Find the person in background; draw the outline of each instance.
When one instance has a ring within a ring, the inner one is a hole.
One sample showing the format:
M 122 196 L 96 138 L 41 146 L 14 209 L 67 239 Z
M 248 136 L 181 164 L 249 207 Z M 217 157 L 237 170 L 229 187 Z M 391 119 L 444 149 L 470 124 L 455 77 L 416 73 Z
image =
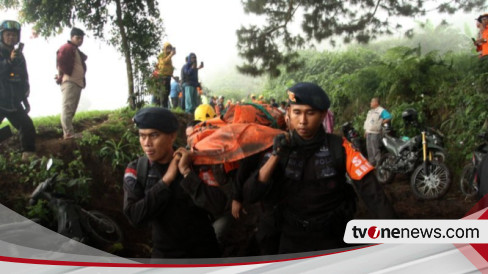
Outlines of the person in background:
M 286 111 L 286 103 L 285 101 L 281 101 L 280 104 L 279 108 L 278 108 L 284 115 Z
M 225 97 L 223 96 L 219 96 L 217 102 L 217 103 L 215 107 L 215 111 L 218 117 L 219 116 L 224 114 L 225 107 L 224 104 Z
M 270 104 L 273 108 L 274 107 L 278 108 L 280 106 L 275 102 L 277 101 L 273 98 L 270 98 Z
M 328 109 L 327 113 L 322 123 L 323 126 L 326 131 L 326 133 L 333 133 L 334 129 L 334 116 L 333 112 L 329 109 Z
M 15 21 L 5 20 L 0 23 L 0 124 L 5 117 L 19 131 L 20 137 L 22 156 L 22 160 L 26 161 L 35 156 L 36 146 L 35 142 L 36 134 L 34 124 L 28 114 L 30 110 L 28 99 L 30 89 L 26 63 L 22 50 L 22 44 L 20 44 L 20 39 L 21 25 Z M 19 44 L 18 48 L 14 47 Z M 10 129 L 6 130 L 10 133 Z
M 253 94 L 252 93 L 250 99 L 251 97 L 251 103 L 258 104 L 258 102 L 256 96 Z
M 374 166 L 378 164 L 380 160 L 381 156 L 381 152 L 380 148 L 381 142 L 381 134 L 382 124 L 390 121 L 392 117 L 390 113 L 380 105 L 380 101 L 378 97 L 371 98 L 370 107 L 371 108 L 368 112 L 364 125 L 365 134 L 367 151 L 368 155 L 368 161 Z
M 197 106 L 198 102 L 198 98 L 197 87 L 199 87 L 198 76 L 198 71 L 204 67 L 203 62 L 202 62 L 197 67 L 197 57 L 194 53 L 190 53 L 188 57 L 188 62 L 184 65 L 183 69 L 185 82 L 184 83 L 185 110 L 185 112 L 193 114 Z
M 182 91 L 179 97 L 179 103 L 182 110 L 185 111 L 185 86 L 187 81 L 186 77 L 187 77 L 184 71 L 186 63 L 188 62 L 188 56 L 185 56 L 185 65 L 182 66 L 180 73 L 180 80 Z
M 176 76 L 171 83 L 170 94 L 171 105 L 173 109 L 177 108 L 179 106 L 178 102 L 179 100 L 179 96 L 180 92 L 182 92 L 179 80 L 179 77 Z
M 74 27 L 70 33 L 70 40 L 57 51 L 57 67 L 58 73 L 55 78 L 57 83 L 61 85 L 62 97 L 62 103 L 61 122 L 64 134 L 64 139 L 77 138 L 81 137 L 81 133 L 75 133 L 72 121 L 78 106 L 82 89 L 85 88 L 86 84 L 85 74 L 87 69 L 86 64 L 87 56 L 78 49 L 83 44 L 85 34 L 81 29 Z
M 174 69 L 172 62 L 172 58 L 176 53 L 176 49 L 168 42 L 163 43 L 163 51 L 159 54 L 158 59 L 157 68 L 158 74 L 161 84 L 158 95 L 159 99 L 158 105 L 168 109 L 168 96 L 170 92 L 171 86 L 170 84 Z M 153 96 L 153 101 L 155 100 Z
M 474 41 L 474 42 L 477 47 L 477 51 L 480 52 L 480 68 L 484 70 L 488 68 L 488 35 L 488 13 L 479 16 L 477 20 L 482 24 L 479 26 L 480 30 L 480 37 Z
M 476 48 L 476 51 L 479 52 L 479 56 L 481 59 L 481 44 L 478 44 L 477 40 L 481 38 L 482 38 L 482 34 L 484 29 L 481 18 L 482 18 L 481 14 L 476 20 L 476 24 L 477 32 L 476 38 L 472 38 L 473 43 Z

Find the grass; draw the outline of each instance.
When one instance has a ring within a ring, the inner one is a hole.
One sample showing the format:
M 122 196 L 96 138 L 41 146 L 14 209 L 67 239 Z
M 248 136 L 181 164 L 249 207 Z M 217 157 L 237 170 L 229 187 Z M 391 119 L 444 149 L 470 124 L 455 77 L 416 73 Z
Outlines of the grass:
M 107 115 L 109 123 L 104 124 L 101 129 L 102 132 L 107 131 L 106 133 L 112 134 L 115 132 L 119 132 L 126 128 L 127 119 L 132 119 L 136 112 L 136 110 L 131 110 L 128 106 L 113 110 L 97 110 L 77 112 L 73 120 L 73 123 L 79 123 L 88 120 L 95 120 Z M 32 118 L 35 128 L 39 130 L 40 128 L 45 129 L 53 129 L 61 131 L 60 114 L 54 115 Z M 0 128 L 6 126 L 10 126 L 13 132 L 17 131 L 6 118 L 4 121 L 0 124 Z M 181 114 L 186 113 L 179 107 L 175 109 L 171 109 L 172 112 L 176 114 Z
M 36 117 L 32 118 L 35 128 L 41 127 L 50 128 L 54 128 L 58 127 L 61 128 L 60 115 L 52 115 L 48 116 Z M 97 110 L 77 112 L 73 120 L 74 123 L 89 119 L 94 119 L 104 115 L 108 115 L 112 113 L 120 111 L 121 113 L 124 109 L 119 109 L 117 110 Z M 0 128 L 9 125 L 14 131 L 15 129 L 7 119 L 6 119 L 0 124 Z

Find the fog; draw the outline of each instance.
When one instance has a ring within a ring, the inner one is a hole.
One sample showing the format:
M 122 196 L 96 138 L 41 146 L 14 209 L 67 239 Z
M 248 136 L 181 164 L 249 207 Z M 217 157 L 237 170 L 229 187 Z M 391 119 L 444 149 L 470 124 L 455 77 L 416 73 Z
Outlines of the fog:
M 165 36 L 161 44 L 168 41 L 176 47 L 177 53 L 173 58 L 173 63 L 175 67 L 175 76 L 179 74 L 185 58 L 190 52 L 195 52 L 199 61 L 204 61 L 205 67 L 199 73 L 203 85 L 215 93 L 224 92 L 223 88 L 230 89 L 239 89 L 239 83 L 232 83 L 232 75 L 237 72 L 235 66 L 240 62 L 237 56 L 237 38 L 235 32 L 241 25 L 258 22 L 257 18 L 244 14 L 240 1 L 212 0 L 203 1 L 191 0 L 182 0 L 178 1 L 158 1 L 165 28 Z M 121 55 L 115 49 L 96 39 L 87 31 L 84 43 L 80 49 L 88 55 L 86 76 L 87 86 L 82 92 L 79 110 L 99 110 L 120 108 L 126 105 L 128 96 L 125 63 Z M 21 40 L 25 43 L 24 52 L 27 62 L 31 88 L 29 100 L 31 104 L 31 117 L 59 114 L 61 109 L 61 94 L 60 87 L 55 84 L 54 77 L 56 70 L 56 50 L 69 39 L 69 28 L 57 36 L 46 39 L 40 37 L 34 38 L 29 25 L 23 25 Z M 474 29 L 474 19 L 477 15 L 455 15 L 450 17 L 450 21 L 455 22 L 455 27 L 462 32 L 466 25 Z M 15 10 L 1 13 L 2 19 L 17 19 Z M 412 26 L 416 24 L 414 20 L 425 22 L 425 18 L 413 18 L 415 20 L 402 19 L 402 23 Z M 434 25 L 440 24 L 440 18 L 430 17 Z M 243 90 L 243 95 L 258 91 Z M 326 41 L 318 49 L 328 48 Z M 82 24 L 76 26 L 85 29 Z M 401 36 L 403 32 L 399 32 L 396 36 Z M 243 84 L 247 90 L 250 87 Z M 240 82 L 244 81 L 239 77 Z M 247 78 L 251 82 L 252 78 Z

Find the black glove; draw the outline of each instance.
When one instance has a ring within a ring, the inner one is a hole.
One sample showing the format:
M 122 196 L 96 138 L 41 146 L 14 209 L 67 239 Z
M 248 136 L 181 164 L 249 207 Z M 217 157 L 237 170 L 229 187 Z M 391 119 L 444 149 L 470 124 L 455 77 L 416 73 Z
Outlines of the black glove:
M 274 137 L 273 148 L 272 154 L 280 157 L 285 156 L 289 153 L 291 146 L 289 139 L 285 134 L 280 134 Z

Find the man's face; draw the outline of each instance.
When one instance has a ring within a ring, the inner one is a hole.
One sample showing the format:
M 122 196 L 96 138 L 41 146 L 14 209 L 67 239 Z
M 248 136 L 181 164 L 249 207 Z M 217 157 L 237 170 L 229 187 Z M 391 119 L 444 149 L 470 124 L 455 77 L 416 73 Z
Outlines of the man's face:
M 370 107 L 373 109 L 377 107 L 378 107 L 379 103 L 378 105 L 378 100 L 374 98 L 373 98 L 370 103 Z
M 197 59 L 195 55 L 191 55 L 190 59 L 191 63 L 196 63 L 197 61 Z
M 153 162 L 157 162 L 163 164 L 169 163 L 173 156 L 173 143 L 176 138 L 176 133 L 167 134 L 155 129 L 139 129 L 139 140 L 142 148 L 149 160 Z
M 71 42 L 79 47 L 83 44 L 84 38 L 84 36 L 75 35 L 71 37 Z
M 287 113 L 289 126 L 291 130 L 295 130 L 299 136 L 306 140 L 313 138 L 321 127 L 321 124 L 326 115 L 326 111 L 322 111 L 315 109 L 308 105 L 299 105 L 293 104 L 288 108 Z
M 488 24 L 488 16 L 485 16 L 481 18 L 481 21 L 482 25 L 486 27 Z
M 3 43 L 7 45 L 12 47 L 16 45 L 19 41 L 19 37 L 17 32 L 16 31 L 6 30 L 2 32 L 2 39 Z

